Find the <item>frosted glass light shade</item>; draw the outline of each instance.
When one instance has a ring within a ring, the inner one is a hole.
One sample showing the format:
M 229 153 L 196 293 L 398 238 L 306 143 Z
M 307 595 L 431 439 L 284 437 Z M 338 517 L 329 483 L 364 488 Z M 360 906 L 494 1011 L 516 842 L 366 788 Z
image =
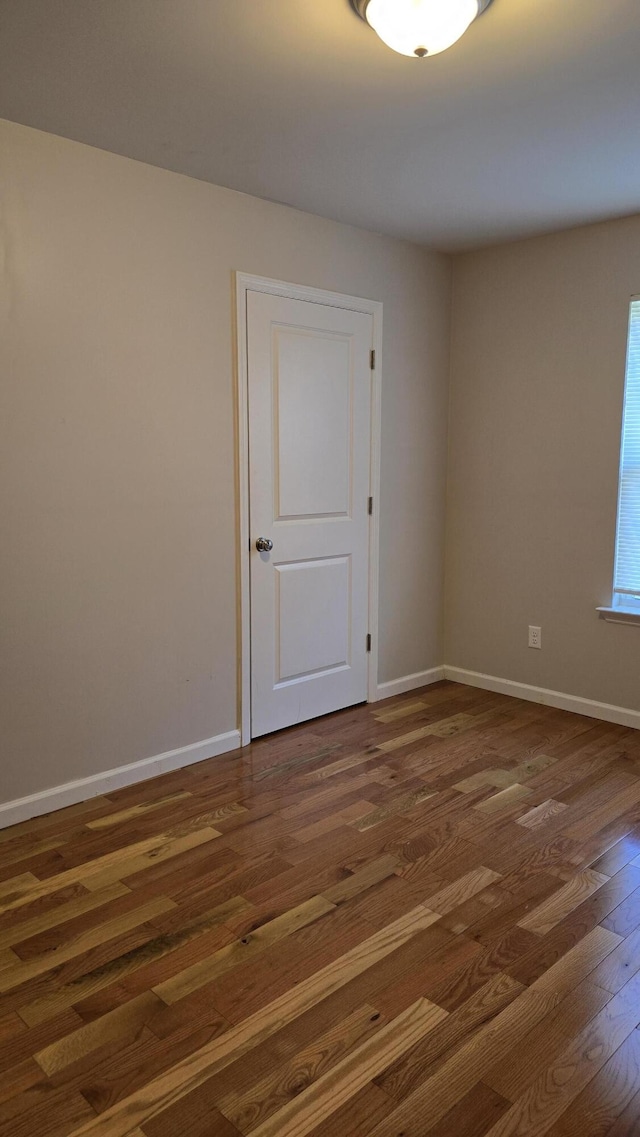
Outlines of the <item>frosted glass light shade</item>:
M 395 51 L 408 56 L 429 56 L 440 53 L 454 44 L 464 33 L 479 13 L 486 5 L 478 0 L 369 0 L 365 16 L 366 20 L 384 42 Z

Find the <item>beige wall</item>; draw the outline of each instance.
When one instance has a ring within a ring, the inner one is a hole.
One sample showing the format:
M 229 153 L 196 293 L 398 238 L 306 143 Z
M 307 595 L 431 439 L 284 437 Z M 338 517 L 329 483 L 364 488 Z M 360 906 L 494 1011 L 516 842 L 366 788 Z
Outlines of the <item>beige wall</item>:
M 380 602 L 380 682 L 425 669 L 442 662 L 442 588 L 450 273 L 449 261 L 405 244 L 206 184 L 13 124 L 0 123 L 0 165 L 2 286 L 0 315 L 2 466 L 3 678 L 1 802 L 150 756 L 236 728 L 236 567 L 231 274 L 236 269 L 384 301 L 384 324 Z
M 0 802 L 208 738 L 236 728 L 236 523 L 234 487 L 232 272 L 236 269 L 382 300 L 385 304 L 381 527 L 380 682 L 443 663 L 640 710 L 640 629 L 598 621 L 594 607 L 610 600 L 628 299 L 640 290 L 640 216 L 454 258 L 454 324 L 452 341 L 447 518 L 446 646 L 442 643 L 443 550 L 449 349 L 449 260 L 414 247 L 0 121 L 0 445 L 3 763 L 0 769 Z M 543 651 L 527 649 L 528 624 L 543 628 Z
M 640 710 L 640 627 L 618 626 L 599 620 L 594 608 L 611 600 L 619 454 L 629 297 L 640 292 L 640 221 L 639 217 L 457 257 L 454 263 L 454 315 L 447 528 L 446 660 L 447 664 Z M 527 649 L 529 624 L 542 625 L 542 651 Z

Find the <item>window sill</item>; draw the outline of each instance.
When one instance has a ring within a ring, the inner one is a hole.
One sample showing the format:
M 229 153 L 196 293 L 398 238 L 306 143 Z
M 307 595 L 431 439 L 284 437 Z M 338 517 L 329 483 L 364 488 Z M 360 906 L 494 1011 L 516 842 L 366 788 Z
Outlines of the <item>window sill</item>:
M 614 623 L 632 625 L 640 625 L 640 610 L 636 609 L 630 609 L 606 607 L 603 606 L 596 609 L 600 616 L 600 618 Z

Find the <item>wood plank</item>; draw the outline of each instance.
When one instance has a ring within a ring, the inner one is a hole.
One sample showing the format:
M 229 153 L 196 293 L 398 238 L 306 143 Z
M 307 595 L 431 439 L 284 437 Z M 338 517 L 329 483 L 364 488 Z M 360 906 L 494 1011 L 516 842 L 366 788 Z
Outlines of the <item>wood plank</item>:
M 506 789 L 515 783 L 516 779 L 513 773 L 503 769 L 482 770 L 455 783 L 453 787 L 456 791 L 465 794 L 472 793 L 479 789 L 492 786 L 498 789 Z
M 325 899 L 336 905 L 346 902 L 382 881 L 394 876 L 400 862 L 396 856 L 387 854 L 370 862 L 362 868 L 331 887 L 324 890 L 322 894 Z
M 39 882 L 38 878 L 31 872 L 26 872 L 0 882 L 0 897 L 3 901 L 3 911 L 9 910 L 8 909 L 12 896 L 21 894 L 24 890 L 36 886 Z
M 613 845 L 592 864 L 592 868 L 609 876 L 613 876 L 640 854 L 640 835 L 635 829 L 633 832 L 623 837 Z
M 172 1108 L 147 1123 L 144 1130 L 138 1129 L 132 1131 L 127 1137 L 181 1137 L 238 1137 L 238 1131 L 217 1109 L 208 1098 L 206 1084 Z
M 549 1137 L 604 1137 L 615 1130 L 614 1124 L 634 1102 L 640 1083 L 640 1030 L 635 1030 L 626 1039 L 549 1131 Z
M 304 1137 L 331 1115 L 401 1055 L 423 1039 L 425 1035 L 447 1016 L 446 1012 L 425 1000 L 420 1000 L 355 1049 L 296 1098 L 252 1130 L 254 1137 Z
M 93 830 L 101 830 L 145 816 L 149 813 L 164 808 L 173 804 L 193 797 L 189 791 L 179 791 L 166 797 L 146 802 L 142 802 L 125 809 L 104 815 L 86 822 L 86 828 Z
M 0 948 L 19 943 L 64 924 L 80 916 L 104 906 L 121 897 L 130 893 L 129 888 L 117 881 L 103 890 L 94 892 L 87 892 L 76 898 L 46 911 L 38 916 L 22 920 L 17 919 L 8 926 L 0 930 Z
M 519 1098 L 490 1131 L 490 1137 L 511 1137 L 516 1132 L 523 1137 L 542 1137 L 551 1127 L 640 1023 L 640 977 L 635 977 L 618 995 L 614 996 L 588 1026 L 576 1036 L 558 1058 L 543 1071 L 529 1089 Z
M 550 819 L 558 815 L 568 808 L 567 804 L 551 798 L 530 810 L 528 813 L 517 819 L 517 824 L 530 829 L 537 829 L 543 826 Z
M 337 1137 L 337 1135 L 353 1135 L 368 1134 L 378 1121 L 390 1111 L 393 1103 L 372 1083 L 368 1083 L 366 1087 L 347 1101 L 344 1105 L 314 1129 L 313 1137 Z
M 37 1052 L 33 1057 L 47 1075 L 52 1076 L 110 1041 L 124 1042 L 135 1036 L 148 1022 L 163 1004 L 151 991 L 144 993 L 121 1006 L 65 1036 L 60 1040 Z
M 591 981 L 597 985 L 614 994 L 618 992 L 640 969 L 640 929 L 636 929 L 632 934 L 618 942 L 617 946 L 595 967 L 590 976 Z
M 171 1005 L 201 987 L 211 982 L 235 967 L 243 965 L 269 947 L 301 928 L 334 910 L 335 906 L 323 897 L 317 896 L 263 925 L 250 934 L 220 949 L 212 955 L 155 986 L 153 990 L 167 1005 Z M 3 979 L 0 974 L 0 986 Z
M 175 837 L 170 836 L 157 847 L 145 852 L 141 852 L 112 864 L 97 871 L 91 871 L 83 879 L 84 886 L 91 890 L 100 890 L 114 880 L 123 880 L 127 882 L 128 878 L 144 872 L 147 868 L 154 868 L 175 857 L 208 844 L 223 834 L 218 830 L 208 826 L 193 832 Z
M 307 789 L 297 793 L 293 803 L 278 809 L 278 815 L 284 819 L 301 818 L 320 809 L 327 807 L 350 793 L 365 793 L 377 784 L 370 774 L 363 774 L 355 777 L 348 778 L 328 787 L 313 791 Z
M 32 1059 L 35 1052 L 82 1025 L 82 1019 L 74 1009 L 68 1009 L 54 1019 L 31 1029 L 26 1029 L 5 1040 L 0 1046 L 0 1086 L 5 1080 L 5 1076 L 11 1081 L 10 1073 L 16 1067 Z
M 423 788 L 388 801 L 385 805 L 367 812 L 362 816 L 350 822 L 351 826 L 360 832 L 364 832 L 373 828 L 395 815 L 408 812 L 420 804 L 435 797 L 435 793 L 427 788 Z
M 530 990 L 534 990 L 551 993 L 564 997 L 567 993 L 580 984 L 621 942 L 620 938 L 606 929 L 596 926 L 554 964 L 546 969 L 531 985 Z
M 29 1058 L 10 1067 L 9 1072 L 10 1076 L 5 1077 L 0 1083 L 0 1124 L 2 1124 L 2 1111 L 1 1107 L 10 1102 L 13 1097 L 24 1101 L 24 1095 L 29 1091 L 33 1092 L 38 1085 L 46 1092 L 50 1092 L 50 1087 L 41 1069 L 33 1059 Z
M 329 1070 L 364 1037 L 376 1033 L 384 1024 L 384 1018 L 373 1006 L 365 1005 L 334 1025 L 287 1063 L 278 1067 L 243 1092 L 231 1091 L 217 1100 L 217 1108 L 244 1134 L 249 1133 L 274 1114 L 281 1110 Z
M 532 792 L 528 787 L 515 783 L 479 803 L 475 804 L 474 809 L 478 812 L 485 814 L 492 814 L 500 812 L 513 806 L 531 796 Z
M 65 844 L 65 836 L 59 835 L 32 841 L 26 844 L 19 841 L 12 847 L 6 842 L 1 850 L 2 854 L 1 859 L 2 871 L 13 865 L 19 865 L 20 862 L 27 861 L 31 862 L 44 853 L 58 849 Z
M 337 829 L 346 824 L 354 824 L 358 828 L 358 821 L 365 816 L 370 816 L 374 808 L 371 802 L 363 800 L 341 808 L 329 816 L 324 817 L 302 829 L 295 831 L 293 835 L 298 842 L 307 843 L 319 836 Z
M 628 936 L 640 926 L 640 887 L 626 896 L 619 905 L 608 914 L 602 922 L 604 926 L 622 936 Z M 638 871 L 636 866 L 631 865 L 626 867 Z
M 611 1127 L 607 1132 L 607 1137 L 637 1137 L 640 1118 L 640 1092 L 639 1090 Z
M 336 991 L 380 960 L 395 951 L 415 935 L 431 925 L 437 919 L 437 915 L 419 907 L 392 925 L 379 932 L 295 986 L 273 1002 L 221 1036 L 175 1065 L 172 1069 L 146 1086 L 143 1094 L 135 1094 L 107 1110 L 99 1117 L 76 1130 L 71 1137 L 90 1134 L 94 1137 L 126 1137 L 132 1128 L 155 1116 L 220 1070 L 241 1057 L 259 1043 Z
M 555 927 L 560 921 L 581 904 L 598 889 L 610 879 L 594 870 L 587 869 L 577 874 L 561 889 L 524 917 L 518 921 L 520 927 L 540 935 L 545 935 Z
M 414 714 L 426 708 L 427 704 L 423 701 L 411 701 L 389 710 L 377 713 L 375 713 L 375 717 L 378 722 L 390 723 Z
M 494 1091 L 482 1083 L 478 1083 L 434 1126 L 429 1131 L 429 1137 L 478 1137 L 482 1137 L 509 1108 L 509 1103 Z M 410 1131 L 405 1137 L 412 1137 Z M 414 1136 L 419 1137 L 419 1130 Z
M 16 965 L 0 971 L 0 992 L 4 993 L 29 981 L 88 951 L 93 947 L 103 944 L 122 935 L 126 932 L 143 924 L 154 917 L 175 908 L 175 902 L 167 898 L 160 897 L 141 905 L 133 910 L 95 927 L 79 935 L 66 944 L 53 951 L 25 962 L 19 961 Z
M 457 908 L 470 898 L 501 879 L 500 874 L 481 865 L 425 900 L 425 905 L 442 916 Z
M 473 724 L 473 717 L 465 714 L 459 714 L 435 723 L 431 723 L 400 736 L 378 744 L 378 749 L 387 754 L 431 736 L 438 737 L 446 737 Z
M 480 1081 L 488 1070 L 513 1050 L 533 1026 L 544 1018 L 555 1002 L 553 997 L 538 992 L 524 991 L 488 1024 L 483 1027 L 433 1073 L 425 1078 L 372 1132 L 371 1137 L 393 1137 L 413 1126 L 415 1132 L 426 1132 L 437 1123 Z
M 63 982 L 64 977 L 59 977 L 54 985 L 49 985 L 45 993 L 20 1007 L 20 1015 L 30 1026 L 46 1021 L 63 1009 L 86 1000 L 117 982 L 126 981 L 132 989 L 138 989 L 141 981 L 136 978 L 136 973 L 142 970 L 148 986 L 164 977 L 175 968 L 179 970 L 231 941 L 234 937 L 218 919 L 224 913 L 225 905 L 204 916 L 202 920 L 186 925 L 172 933 L 146 936 L 140 943 L 109 954 L 108 959 L 86 960 L 79 975 L 71 975 Z M 175 954 L 170 964 L 166 964 L 166 957 Z
M 82 1095 L 78 1093 L 69 1093 L 67 1089 L 57 1090 L 48 1087 L 48 1092 L 37 1096 L 34 1092 L 27 1091 L 9 1100 L 0 1108 L 0 1124 L 7 1137 L 64 1137 L 74 1128 L 91 1117 L 93 1111 Z
M 637 780 L 612 797 L 598 808 L 591 811 L 584 817 L 564 829 L 566 836 L 579 841 L 587 838 L 602 829 L 605 825 L 630 811 L 640 803 L 640 779 Z
M 112 808 L 112 802 L 105 797 L 97 796 L 71 806 L 65 807 L 55 812 L 32 818 L 12 826 L 0 830 L 0 846 L 15 839 L 46 830 L 64 831 L 78 823 L 79 818 L 85 819 L 87 815 L 99 814 Z
M 193 848 L 222 835 L 214 830 L 206 830 L 200 834 L 192 834 L 187 838 L 176 841 L 163 834 L 114 851 L 87 863 L 67 870 L 52 877 L 26 884 L 15 892 L 3 905 L 3 911 L 9 911 L 32 902 L 38 898 L 59 891 L 69 884 L 80 883 L 94 891 L 99 891 L 109 884 L 120 879 L 119 873 L 139 871 L 148 865 L 153 865 L 157 859 L 172 856 L 186 848 Z
M 481 1027 L 493 1019 L 523 992 L 523 986 L 502 973 L 497 973 L 457 1009 L 420 1043 L 376 1078 L 376 1084 L 387 1094 L 398 1102 L 403 1102 L 435 1066 L 448 1058 Z
M 574 1035 L 590 1023 L 612 997 L 609 993 L 586 980 L 572 991 L 535 1027 L 526 1036 L 517 1050 L 484 1075 L 483 1081 L 512 1104 L 530 1087 L 539 1075 L 564 1051 Z

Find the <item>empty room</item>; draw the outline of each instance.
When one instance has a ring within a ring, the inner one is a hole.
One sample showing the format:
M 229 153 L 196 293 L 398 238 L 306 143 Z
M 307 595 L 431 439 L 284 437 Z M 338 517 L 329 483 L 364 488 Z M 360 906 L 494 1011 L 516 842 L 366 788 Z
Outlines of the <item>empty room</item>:
M 634 0 L 55 0 L 0 0 L 0 1137 L 640 1137 L 640 5 Z

